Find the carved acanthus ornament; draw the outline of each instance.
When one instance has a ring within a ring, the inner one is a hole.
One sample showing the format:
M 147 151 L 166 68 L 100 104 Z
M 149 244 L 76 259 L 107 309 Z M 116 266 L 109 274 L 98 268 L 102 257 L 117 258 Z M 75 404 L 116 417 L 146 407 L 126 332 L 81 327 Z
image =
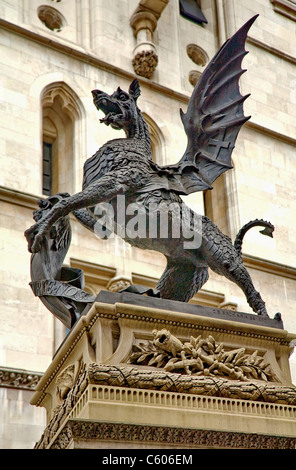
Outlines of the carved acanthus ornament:
M 134 57 L 132 63 L 135 71 L 137 75 L 150 79 L 154 72 L 158 63 L 158 58 L 155 45 L 153 41 L 153 34 L 156 28 L 158 19 L 169 1 L 167 0 L 140 0 L 137 8 L 130 19 L 130 23 L 137 41 L 137 45 L 134 49 Z
M 156 53 L 152 50 L 142 50 L 136 54 L 132 62 L 135 71 L 137 75 L 142 76 L 146 78 L 151 78 L 157 65 L 158 61 L 158 57 Z

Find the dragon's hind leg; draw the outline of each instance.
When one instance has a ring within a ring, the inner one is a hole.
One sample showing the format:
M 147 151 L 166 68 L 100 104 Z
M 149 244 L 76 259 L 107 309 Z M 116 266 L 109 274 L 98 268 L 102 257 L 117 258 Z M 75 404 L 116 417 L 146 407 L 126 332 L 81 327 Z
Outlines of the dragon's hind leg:
M 235 246 L 233 246 L 231 239 L 223 234 L 213 222 L 204 216 L 203 221 L 203 234 L 204 232 L 203 247 L 205 256 L 210 268 L 216 273 L 224 276 L 228 279 L 237 284 L 243 291 L 246 297 L 248 303 L 255 313 L 264 316 L 268 316 L 264 302 L 254 286 L 250 275 L 244 265 L 241 254 L 241 245 L 242 239 L 246 231 L 253 226 L 261 225 L 271 231 L 265 234 L 271 235 L 273 226 L 269 223 L 264 221 L 253 221 L 245 226 L 240 232 L 236 240 Z
M 259 315 L 266 316 L 268 317 L 268 314 L 266 310 L 265 303 L 261 297 L 261 296 L 254 286 L 250 275 L 245 267 L 242 263 L 240 263 L 228 268 L 224 274 L 227 278 L 237 284 L 243 291 L 246 297 L 248 303 L 255 313 Z
M 160 293 L 160 297 L 163 298 L 181 301 L 188 302 L 193 296 L 205 283 L 208 279 L 208 268 L 204 267 L 198 268 L 191 262 L 178 259 L 167 258 L 167 266 L 156 287 Z

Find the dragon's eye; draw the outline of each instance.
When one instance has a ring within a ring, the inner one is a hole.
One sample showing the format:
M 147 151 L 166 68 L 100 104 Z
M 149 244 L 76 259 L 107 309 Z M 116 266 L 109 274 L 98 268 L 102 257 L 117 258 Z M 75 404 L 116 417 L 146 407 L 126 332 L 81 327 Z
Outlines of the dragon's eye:
M 124 94 L 120 94 L 120 100 L 123 101 L 127 101 L 128 100 L 128 96 Z

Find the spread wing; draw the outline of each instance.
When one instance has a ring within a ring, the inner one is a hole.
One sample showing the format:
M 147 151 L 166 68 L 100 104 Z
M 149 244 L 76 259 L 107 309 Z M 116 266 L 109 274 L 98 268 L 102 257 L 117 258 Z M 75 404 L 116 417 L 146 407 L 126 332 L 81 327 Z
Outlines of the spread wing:
M 188 140 L 187 148 L 182 158 L 177 164 L 161 168 L 170 172 L 171 188 L 180 192 L 186 194 L 211 188 L 211 185 L 219 175 L 231 168 L 231 156 L 240 127 L 251 117 L 244 117 L 243 104 L 248 95 L 242 97 L 239 87 L 240 76 L 246 71 L 241 68 L 242 61 L 247 52 L 244 47 L 248 31 L 258 15 L 252 18 L 225 43 L 210 62 L 197 83 L 189 102 L 186 114 L 181 110 L 181 117 Z

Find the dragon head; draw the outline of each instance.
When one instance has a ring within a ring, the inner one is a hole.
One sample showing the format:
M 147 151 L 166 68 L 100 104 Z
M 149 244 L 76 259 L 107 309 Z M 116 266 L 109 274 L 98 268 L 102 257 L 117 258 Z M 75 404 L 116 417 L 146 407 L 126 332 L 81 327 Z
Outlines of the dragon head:
M 140 96 L 140 88 L 137 78 L 130 85 L 128 93 L 122 90 L 119 86 L 116 91 L 111 95 L 99 90 L 93 90 L 92 93 L 94 103 L 97 109 L 103 111 L 106 116 L 99 121 L 107 125 L 111 125 L 111 127 L 117 130 L 123 129 L 128 136 L 134 136 L 137 127 L 138 111 L 136 102 L 138 97 Z

